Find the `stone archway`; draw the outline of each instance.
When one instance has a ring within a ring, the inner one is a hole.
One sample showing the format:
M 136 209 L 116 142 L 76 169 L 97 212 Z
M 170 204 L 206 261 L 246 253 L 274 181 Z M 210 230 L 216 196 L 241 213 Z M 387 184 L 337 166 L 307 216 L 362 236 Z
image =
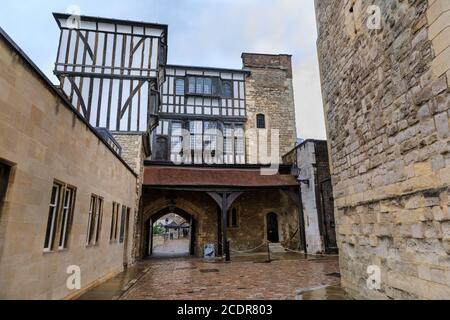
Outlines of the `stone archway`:
M 143 245 L 145 256 L 152 256 L 153 252 L 153 224 L 161 218 L 169 214 L 175 214 L 181 217 L 190 224 L 189 237 L 190 235 L 189 244 L 189 255 L 195 255 L 195 253 L 197 234 L 196 230 L 197 228 L 197 221 L 192 214 L 178 207 L 168 206 L 160 210 L 145 216 L 144 224 L 144 228 Z

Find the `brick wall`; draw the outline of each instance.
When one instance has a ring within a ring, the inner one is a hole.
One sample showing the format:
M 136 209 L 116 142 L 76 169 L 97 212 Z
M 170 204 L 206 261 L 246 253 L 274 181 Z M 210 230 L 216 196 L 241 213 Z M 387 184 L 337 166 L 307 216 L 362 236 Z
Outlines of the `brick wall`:
M 315 0 L 319 34 L 318 43 L 324 106 L 331 161 L 342 280 L 343 285 L 354 297 L 371 298 L 450 298 L 450 223 L 448 189 L 450 178 L 449 118 L 450 100 L 448 76 L 450 61 L 448 56 L 450 41 L 448 35 L 449 17 L 448 0 L 374 1 L 348 0 Z M 381 8 L 382 30 L 369 30 L 366 25 L 368 5 L 373 3 Z M 371 264 L 381 267 L 381 290 L 369 290 L 366 285 L 367 269 Z

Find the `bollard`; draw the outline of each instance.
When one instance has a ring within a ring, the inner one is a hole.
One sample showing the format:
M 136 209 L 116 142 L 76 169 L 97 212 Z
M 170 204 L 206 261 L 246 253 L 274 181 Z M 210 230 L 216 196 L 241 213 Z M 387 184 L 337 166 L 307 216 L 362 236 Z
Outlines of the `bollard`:
M 267 262 L 269 263 L 271 262 L 270 247 L 270 242 L 267 242 L 267 248 L 268 258 Z

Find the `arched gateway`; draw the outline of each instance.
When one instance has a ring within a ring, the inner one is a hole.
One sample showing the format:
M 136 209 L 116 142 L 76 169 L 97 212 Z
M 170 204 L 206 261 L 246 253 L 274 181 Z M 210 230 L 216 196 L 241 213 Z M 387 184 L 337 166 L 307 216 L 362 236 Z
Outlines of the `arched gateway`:
M 196 233 L 195 227 L 196 225 L 196 221 L 193 215 L 182 209 L 175 207 L 166 207 L 146 218 L 144 223 L 143 242 L 143 249 L 144 255 L 149 256 L 153 255 L 154 223 L 163 217 L 171 214 L 175 214 L 183 218 L 189 225 L 189 255 L 195 255 Z
M 291 173 L 290 166 L 281 166 L 278 173 L 271 176 L 261 175 L 261 166 L 253 165 L 242 165 L 232 168 L 221 166 L 210 166 L 188 167 L 157 163 L 146 161 L 143 185 L 143 208 L 141 252 L 143 257 L 150 255 L 152 251 L 151 235 L 153 222 L 167 214 L 174 213 L 191 223 L 189 251 L 191 255 L 203 257 L 205 246 L 214 247 L 216 257 L 224 255 L 226 259 L 230 259 L 230 254 L 254 249 L 266 250 L 264 245 L 267 238 L 267 212 L 277 211 L 277 224 L 282 245 L 301 250 L 301 237 L 303 225 L 299 216 L 298 185 Z M 229 216 L 235 210 L 235 224 L 230 222 Z M 240 223 L 236 222 L 238 216 Z

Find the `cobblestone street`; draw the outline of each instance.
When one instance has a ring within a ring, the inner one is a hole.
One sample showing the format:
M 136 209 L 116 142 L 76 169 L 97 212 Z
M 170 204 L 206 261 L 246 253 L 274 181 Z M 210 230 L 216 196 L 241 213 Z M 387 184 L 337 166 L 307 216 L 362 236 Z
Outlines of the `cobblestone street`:
M 324 260 L 315 259 L 309 260 L 280 260 L 269 263 L 248 261 L 234 261 L 230 263 L 206 262 L 200 259 L 189 259 L 157 260 L 149 261 L 150 268 L 146 275 L 121 298 L 127 299 L 179 299 L 183 300 L 212 299 L 226 300 L 239 299 L 295 299 L 297 289 L 329 285 L 339 285 L 339 277 L 326 275 L 338 272 L 338 262 L 335 258 Z
M 169 300 L 223 300 L 246 299 L 294 300 L 299 290 L 328 286 L 339 287 L 340 282 L 337 257 L 318 257 L 306 259 L 297 255 L 284 254 L 281 258 L 277 257 L 270 263 L 265 263 L 266 256 L 234 257 L 232 263 L 210 262 L 195 258 L 155 259 L 147 260 L 139 263 L 138 268 L 144 271 L 129 285 L 123 285 L 123 274 L 115 277 L 121 281 L 113 279 L 88 292 L 82 299 L 109 299 L 114 298 L 138 300 L 146 299 Z M 316 296 L 320 299 L 341 299 L 345 298 L 334 289 L 331 297 L 325 292 L 321 292 Z M 309 299 L 314 299 L 314 295 L 309 294 Z M 115 289 L 118 293 L 112 293 Z

